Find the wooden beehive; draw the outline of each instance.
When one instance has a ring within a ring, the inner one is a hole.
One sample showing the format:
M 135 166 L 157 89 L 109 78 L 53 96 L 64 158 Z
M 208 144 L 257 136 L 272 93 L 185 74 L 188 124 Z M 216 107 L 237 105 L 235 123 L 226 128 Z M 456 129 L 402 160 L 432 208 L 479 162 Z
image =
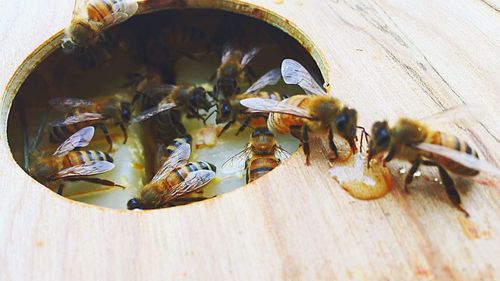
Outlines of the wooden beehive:
M 484 185 L 475 180 L 459 188 L 466 208 L 472 216 L 466 218 L 450 206 L 442 186 L 421 180 L 413 184 L 410 196 L 399 189 L 402 179 L 397 173 L 398 164 L 392 166 L 397 185 L 389 195 L 376 201 L 361 201 L 353 199 L 328 176 L 328 162 L 316 161 L 306 168 L 302 153 L 296 153 L 283 165 L 261 180 L 218 198 L 182 207 L 144 212 L 119 211 L 90 206 L 61 198 L 28 176 L 13 159 L 6 137 L 7 118 L 12 101 L 20 85 L 50 48 L 38 46 L 59 43 L 47 40 L 62 30 L 71 17 L 72 1 L 53 0 L 38 1 L 6 2 L 0 11 L 1 72 L 0 83 L 6 90 L 1 99 L 0 190 L 0 280 L 107 280 L 222 279 L 295 279 L 456 280 L 493 280 L 499 278 L 500 251 L 499 194 L 498 184 Z M 500 157 L 498 138 L 500 54 L 500 6 L 486 1 L 427 2 L 413 1 L 323 1 L 287 0 L 217 1 L 201 0 L 171 1 L 150 1 L 140 7 L 141 13 L 168 8 L 216 8 L 249 15 L 268 22 L 286 31 L 310 50 L 335 95 L 360 111 L 360 123 L 368 126 L 376 120 L 404 116 L 419 118 L 465 103 L 475 103 L 483 107 L 485 112 L 474 120 L 458 120 L 455 126 L 442 126 L 469 141 L 485 159 L 498 165 Z M 313 151 L 312 159 L 324 159 L 323 150 L 319 147 Z M 437 172 L 427 168 L 424 172 L 432 178 Z

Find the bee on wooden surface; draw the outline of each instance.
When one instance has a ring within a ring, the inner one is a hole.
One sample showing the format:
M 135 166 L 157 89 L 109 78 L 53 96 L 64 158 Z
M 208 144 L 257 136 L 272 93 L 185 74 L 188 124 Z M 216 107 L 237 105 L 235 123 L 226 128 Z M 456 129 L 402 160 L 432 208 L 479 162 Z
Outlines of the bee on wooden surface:
M 373 157 L 387 153 L 383 162 L 388 162 L 395 158 L 409 161 L 412 165 L 405 180 L 404 190 L 407 191 L 407 187 L 412 181 L 415 173 L 420 165 L 433 166 L 437 167 L 449 199 L 455 207 L 468 216 L 467 211 L 461 207 L 461 200 L 453 181 L 448 172 L 463 176 L 476 176 L 480 171 L 484 171 L 500 175 L 500 170 L 485 161 L 480 160 L 477 153 L 469 144 L 455 136 L 443 132 L 432 130 L 427 126 L 419 121 L 405 118 L 401 118 L 393 127 L 389 127 L 387 121 L 377 122 L 372 126 L 372 138 L 369 143 L 368 160 L 368 165 Z
M 98 98 L 90 100 L 71 98 L 54 98 L 49 101 L 49 105 L 54 108 L 64 111 L 69 112 L 65 118 L 51 122 L 50 141 L 53 143 L 59 142 L 65 139 L 70 135 L 80 129 L 87 126 L 94 126 L 102 130 L 109 145 L 109 151 L 112 151 L 112 141 L 108 130 L 107 125 L 115 126 L 119 126 L 123 133 L 124 137 L 124 143 L 126 143 L 128 138 L 127 129 L 132 113 L 132 108 L 131 103 L 127 97 L 118 94 L 113 96 Z
M 328 95 L 303 66 L 291 59 L 285 59 L 282 64 L 282 73 L 285 83 L 290 84 L 297 84 L 309 94 L 307 95 L 296 95 L 282 101 L 281 102 L 269 99 L 253 98 L 242 100 L 241 103 L 252 111 L 257 112 L 270 112 L 268 120 L 268 126 L 272 131 L 283 134 L 289 133 L 301 141 L 306 159 L 306 164 L 309 165 L 309 157 L 310 153 L 309 138 L 309 133 L 319 134 L 328 133 L 329 146 L 338 158 L 337 147 L 333 140 L 334 132 L 347 140 L 353 152 L 357 150 L 355 143 L 356 138 L 357 124 L 357 114 L 356 110 L 344 106 L 341 101 Z
M 256 113 L 248 112 L 247 108 L 241 105 L 240 101 L 247 98 L 255 98 L 272 99 L 280 102 L 282 99 L 281 95 L 276 92 L 269 93 L 264 91 L 259 91 L 267 85 L 275 85 L 280 80 L 281 76 L 280 69 L 278 68 L 270 71 L 265 74 L 255 82 L 252 86 L 248 88 L 246 92 L 230 98 L 226 102 L 218 103 L 217 106 L 217 111 L 216 124 L 227 122 L 219 134 L 220 137 L 234 122 L 238 121 L 241 125 L 236 134 L 237 135 L 247 127 L 256 128 L 266 126 L 268 115 L 267 113 Z
M 62 45 L 63 51 L 67 53 L 78 53 L 95 45 L 99 39 L 103 30 L 126 20 L 133 16 L 138 11 L 138 2 L 143 2 L 139 0 L 76 0 L 73 12 L 73 16 L 70 24 L 65 30 Z
M 219 100 L 221 95 L 225 100 L 239 93 L 240 93 L 240 85 L 246 81 L 251 81 L 250 73 L 247 67 L 248 63 L 256 56 L 260 49 L 258 48 L 253 48 L 246 52 L 234 49 L 226 45 L 222 53 L 221 64 L 217 70 L 216 75 L 217 80 L 214 88 L 215 96 Z
M 45 184 L 53 183 L 60 180 L 67 181 L 84 181 L 109 186 L 121 186 L 110 181 L 97 178 L 91 178 L 87 176 L 101 174 L 114 169 L 113 159 L 109 154 L 99 151 L 85 150 L 78 150 L 74 151 L 75 148 L 79 148 L 87 146 L 90 142 L 94 134 L 94 127 L 85 127 L 72 135 L 58 147 L 52 155 L 46 157 L 35 154 L 31 155 L 34 159 L 31 163 L 29 171 L 32 176 L 39 181 Z M 62 195 L 63 187 L 62 183 L 59 187 L 58 193 Z
M 282 161 L 289 157 L 290 154 L 279 145 L 273 133 L 266 127 L 261 127 L 253 130 L 248 144 L 245 149 L 231 158 L 223 164 L 223 169 L 235 163 L 245 162 L 246 179 L 246 183 L 249 183 L 261 177 L 269 172 L 279 165 Z
M 187 162 L 190 156 L 191 149 L 189 144 L 185 143 L 177 147 L 175 150 L 162 165 L 159 170 L 149 183 L 142 187 L 138 192 L 138 196 L 128 201 L 127 206 L 128 210 L 137 209 L 153 209 L 167 207 L 175 200 L 194 192 L 210 182 L 215 177 L 216 171 L 216 167 L 209 163 L 201 161 L 191 162 Z

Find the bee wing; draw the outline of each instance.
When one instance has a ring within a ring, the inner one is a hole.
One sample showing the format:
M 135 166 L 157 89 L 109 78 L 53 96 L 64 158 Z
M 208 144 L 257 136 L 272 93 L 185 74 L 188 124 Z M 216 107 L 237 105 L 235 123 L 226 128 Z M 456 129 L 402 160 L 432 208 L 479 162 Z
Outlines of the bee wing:
M 463 104 L 456 106 L 428 116 L 418 119 L 424 123 L 435 124 L 439 123 L 441 124 L 455 122 L 458 120 L 477 120 L 477 116 L 484 116 L 486 108 L 484 106 L 467 104 Z
M 264 113 L 268 112 L 281 113 L 288 114 L 308 119 L 312 119 L 312 116 L 305 110 L 301 108 L 285 103 L 286 99 L 280 102 L 272 99 L 254 98 L 247 98 L 249 99 L 244 99 L 240 101 L 242 105 L 250 109 L 251 112 L 264 112 Z
M 50 99 L 48 103 L 53 108 L 60 110 L 66 111 L 70 109 L 75 108 L 93 105 L 95 103 L 89 100 L 73 98 L 65 97 L 58 97 L 56 98 Z
M 158 114 L 167 110 L 169 110 L 175 107 L 177 105 L 174 103 L 164 103 L 162 104 L 157 105 L 159 106 L 144 111 L 137 116 L 135 117 L 130 121 L 132 124 L 141 122 Z
M 281 69 L 281 73 L 286 84 L 293 84 L 298 85 L 305 91 L 309 94 L 316 95 L 327 95 L 326 91 L 322 88 L 305 68 L 301 64 L 294 60 L 290 59 L 285 59 L 282 63 Z
M 51 126 L 55 127 L 62 126 L 79 123 L 81 122 L 88 121 L 103 120 L 107 119 L 107 117 L 101 114 L 97 113 L 93 113 L 87 112 L 88 113 L 83 113 L 76 115 L 72 115 L 67 117 L 63 119 L 56 120 L 51 122 L 50 125 Z
M 418 149 L 435 154 L 436 154 L 449 159 L 458 163 L 464 166 L 472 169 L 489 173 L 496 176 L 500 176 L 500 170 L 496 167 L 488 162 L 477 158 L 468 154 L 460 152 L 456 150 L 448 148 L 443 146 L 426 143 L 420 143 L 414 146 Z
M 277 68 L 270 71 L 265 74 L 260 78 L 251 86 L 247 89 L 246 93 L 251 93 L 256 92 L 268 85 L 274 85 L 280 80 L 281 76 L 280 70 L 281 69 Z
M 172 189 L 171 197 L 174 198 L 186 195 L 193 192 L 207 184 L 215 177 L 216 173 L 212 171 L 208 170 L 197 170 L 199 171 L 190 172 L 184 181 L 174 186 Z
M 154 97 L 159 94 L 167 95 L 168 94 L 175 89 L 179 87 L 179 86 L 168 84 L 164 84 L 160 85 L 147 87 L 143 94 L 148 97 Z
M 224 162 L 222 166 L 222 170 L 226 173 L 231 173 L 242 170 L 246 167 L 244 165 L 246 162 L 251 153 L 251 149 L 249 145 L 247 147 L 230 158 Z
M 84 147 L 88 145 L 93 137 L 95 131 L 94 127 L 90 126 L 81 129 L 72 135 L 61 144 L 56 150 L 53 154 L 53 156 L 59 156 L 63 155 L 72 150 L 78 147 Z
M 122 22 L 133 16 L 138 10 L 138 5 L 137 0 L 123 0 L 119 1 L 111 1 L 111 6 L 112 12 L 104 18 L 105 25 L 108 27 Z
M 251 49 L 244 54 L 241 60 L 241 68 L 243 68 L 257 55 L 261 48 L 255 47 Z
M 282 147 L 278 145 L 276 148 L 276 150 L 275 154 L 277 158 L 281 161 L 283 161 L 287 159 L 291 156 L 291 153 L 286 150 Z
M 226 44 L 223 48 L 221 60 L 221 64 L 225 64 L 229 59 L 234 50 L 233 48 L 227 45 Z
M 58 172 L 51 176 L 52 179 L 60 179 L 69 177 L 94 175 L 101 174 L 114 169 L 115 165 L 113 163 L 106 161 L 93 161 L 88 163 L 76 166 L 69 167 Z
M 186 164 L 189 159 L 191 152 L 191 147 L 188 143 L 184 143 L 178 147 L 162 165 L 156 175 L 152 178 L 151 182 L 156 182 L 162 179 L 166 176 L 173 170 L 178 167 Z

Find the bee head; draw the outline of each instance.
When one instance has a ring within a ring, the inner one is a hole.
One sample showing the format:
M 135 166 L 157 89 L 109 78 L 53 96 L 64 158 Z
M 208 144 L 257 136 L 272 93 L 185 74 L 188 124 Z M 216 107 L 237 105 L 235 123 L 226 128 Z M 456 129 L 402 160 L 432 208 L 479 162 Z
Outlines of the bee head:
M 276 141 L 274 137 L 274 134 L 266 127 L 260 127 L 262 128 L 257 128 L 252 132 L 250 141 L 253 148 L 254 152 L 263 154 L 272 153 L 274 150 L 276 145 Z
M 342 137 L 348 141 L 351 148 L 354 152 L 356 149 L 355 143 L 357 128 L 357 114 L 356 110 L 350 108 L 344 107 L 339 115 L 335 118 L 335 127 L 337 131 Z
M 211 107 L 211 105 L 207 98 L 207 94 L 206 90 L 202 87 L 197 87 L 192 90 L 190 98 L 190 102 L 193 106 L 195 108 L 204 109 L 202 110 L 208 111 Z
M 143 205 L 140 200 L 136 198 L 131 198 L 127 203 L 127 209 L 130 210 L 139 209 L 143 209 Z
M 372 127 L 372 137 L 369 142 L 368 159 L 368 163 L 372 157 L 380 153 L 384 152 L 388 150 L 391 142 L 389 127 L 387 121 L 381 121 L 373 123 L 375 124 Z
M 230 121 L 232 111 L 232 107 L 230 103 L 227 101 L 225 101 L 221 103 L 218 103 L 217 108 L 217 112 L 216 123 L 218 124 Z
M 75 53 L 75 52 L 77 48 L 76 44 L 74 42 L 71 38 L 64 38 L 62 41 L 61 45 L 62 49 L 65 54 L 70 54 Z

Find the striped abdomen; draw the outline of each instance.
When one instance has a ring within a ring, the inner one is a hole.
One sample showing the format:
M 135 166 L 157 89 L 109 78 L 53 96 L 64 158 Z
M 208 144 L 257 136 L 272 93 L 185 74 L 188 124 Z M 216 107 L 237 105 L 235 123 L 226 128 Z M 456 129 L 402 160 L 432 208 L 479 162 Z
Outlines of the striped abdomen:
M 246 182 L 249 183 L 263 176 L 272 170 L 279 165 L 280 161 L 276 158 L 274 154 L 270 155 L 255 155 L 248 160 L 246 166 L 247 171 L 246 178 Z
M 433 132 L 428 138 L 426 142 L 437 145 L 443 146 L 454 150 L 459 151 L 478 158 L 478 153 L 473 149 L 464 141 L 455 136 L 448 134 L 440 132 Z M 473 176 L 478 175 L 479 171 L 466 167 L 461 164 L 444 157 L 431 153 L 427 153 L 426 157 L 434 161 L 438 164 L 444 168 L 454 173 L 465 176 Z
M 95 161 L 104 161 L 113 162 L 113 158 L 108 154 L 104 152 L 100 151 L 87 150 L 85 151 L 72 151 L 62 157 L 63 169 L 71 167 L 89 163 Z
M 102 120 L 91 120 L 87 121 L 83 121 L 78 123 L 70 124 L 62 126 L 54 126 L 51 128 L 50 135 L 50 142 L 53 143 L 60 143 L 64 141 L 79 130 L 89 126 L 93 126 L 98 123 L 102 122 Z
M 166 204 L 170 200 L 190 193 L 194 191 L 199 187 L 195 187 L 189 190 L 175 190 L 174 188 L 185 180 L 189 173 L 192 172 L 202 170 L 208 170 L 216 172 L 216 167 L 206 162 L 199 161 L 197 162 L 190 162 L 184 165 L 179 167 L 174 170 L 162 180 L 154 183 L 150 184 L 150 186 L 145 186 L 143 193 L 148 193 L 152 191 L 155 193 L 155 197 L 162 198 L 162 205 Z M 145 200 L 147 200 L 143 194 L 140 196 Z
M 105 28 L 111 25 L 116 24 L 125 20 L 134 15 L 138 8 L 136 1 L 132 0 L 90 0 L 86 7 L 88 16 L 90 20 L 102 23 Z
M 268 113 L 253 113 L 248 126 L 251 128 L 267 127 L 267 122 L 269 115 Z M 241 99 L 248 98 L 257 98 L 270 99 L 278 101 L 283 100 L 280 94 L 276 92 L 268 93 L 270 92 L 261 91 L 253 94 L 245 94 L 241 95 Z M 238 123 L 242 123 L 248 118 L 248 114 L 238 114 L 237 119 Z
M 288 114 L 276 113 L 270 113 L 267 124 L 270 130 L 282 134 L 286 134 L 290 133 L 290 126 L 303 126 L 306 119 Z M 282 101 L 286 103 L 300 108 L 306 108 L 307 104 L 312 96 L 302 95 L 296 95 Z

